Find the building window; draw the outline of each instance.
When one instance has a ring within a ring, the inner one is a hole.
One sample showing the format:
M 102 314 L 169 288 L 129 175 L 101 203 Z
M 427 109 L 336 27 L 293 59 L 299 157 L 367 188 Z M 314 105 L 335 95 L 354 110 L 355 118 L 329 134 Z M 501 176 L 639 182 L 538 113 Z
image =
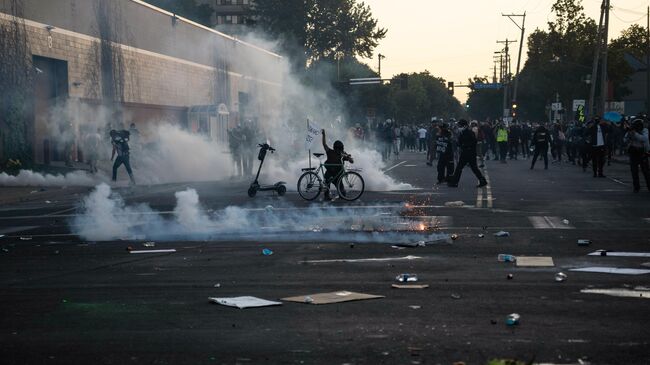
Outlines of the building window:
M 226 14 L 224 23 L 227 24 L 232 24 L 233 20 L 233 16 L 229 15 L 227 15 Z

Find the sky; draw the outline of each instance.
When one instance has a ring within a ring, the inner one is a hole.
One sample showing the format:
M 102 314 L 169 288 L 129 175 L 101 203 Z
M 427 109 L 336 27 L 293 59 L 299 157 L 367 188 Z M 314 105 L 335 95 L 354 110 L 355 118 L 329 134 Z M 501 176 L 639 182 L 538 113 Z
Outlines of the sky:
M 551 7 L 555 0 L 454 0 L 450 1 L 436 0 L 362 0 L 372 11 L 380 26 L 388 29 L 388 33 L 376 49 L 374 58 L 362 60 L 377 70 L 377 54 L 383 54 L 381 74 L 383 78 L 389 78 L 396 74 L 428 70 L 435 76 L 460 84 L 467 84 L 468 77 L 493 75 L 493 53 L 502 49 L 504 45 L 495 43 L 506 38 L 517 41 L 510 52 L 513 74 L 515 69 L 520 36 L 520 31 L 515 24 L 502 14 L 522 14 L 526 11 L 525 38 L 537 28 L 547 29 L 547 22 L 553 20 Z M 622 30 L 635 23 L 646 25 L 646 7 L 650 5 L 650 0 L 611 0 L 609 39 L 617 37 Z M 599 22 L 601 0 L 582 0 L 586 15 Z M 468 88 L 455 88 L 455 96 L 462 102 L 466 101 Z M 525 62 L 527 48 L 524 40 L 521 65 Z M 520 25 L 522 18 L 514 18 Z

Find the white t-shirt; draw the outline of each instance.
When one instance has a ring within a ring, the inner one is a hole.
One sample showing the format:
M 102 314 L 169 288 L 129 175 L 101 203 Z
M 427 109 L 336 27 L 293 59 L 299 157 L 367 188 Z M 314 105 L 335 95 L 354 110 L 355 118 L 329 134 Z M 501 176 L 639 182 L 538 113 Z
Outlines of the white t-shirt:
M 597 137 L 596 146 L 604 146 L 604 139 L 601 127 L 599 124 L 597 127 Z
M 421 128 L 418 130 L 419 138 L 422 139 L 426 138 L 427 130 L 423 128 Z

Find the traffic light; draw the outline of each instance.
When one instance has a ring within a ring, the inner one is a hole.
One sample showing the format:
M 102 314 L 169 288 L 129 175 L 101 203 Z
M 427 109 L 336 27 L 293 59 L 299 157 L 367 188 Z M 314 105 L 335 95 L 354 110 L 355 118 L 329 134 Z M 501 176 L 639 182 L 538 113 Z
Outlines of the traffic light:
M 454 95 L 454 82 L 448 82 L 447 84 L 447 88 L 450 95 Z
M 511 111 L 512 117 L 516 117 L 517 113 L 517 104 L 515 103 L 513 103 L 511 109 Z

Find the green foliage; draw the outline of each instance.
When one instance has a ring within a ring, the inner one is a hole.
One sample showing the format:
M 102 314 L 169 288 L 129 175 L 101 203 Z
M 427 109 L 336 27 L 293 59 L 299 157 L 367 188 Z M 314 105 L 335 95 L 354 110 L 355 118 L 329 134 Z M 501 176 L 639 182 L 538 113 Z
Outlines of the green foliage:
M 195 21 L 206 26 L 210 26 L 210 19 L 214 10 L 210 5 L 204 4 L 199 4 L 194 0 L 145 0 L 149 3 L 185 18 Z
M 468 112 L 471 118 L 481 121 L 487 118 L 494 120 L 502 116 L 503 89 L 482 89 L 474 90 L 473 87 L 468 96 L 467 104 L 470 106 Z M 468 81 L 471 86 L 477 83 L 490 83 L 489 77 L 480 77 L 476 76 Z
M 385 37 L 387 30 L 377 26 L 377 20 L 373 18 L 370 8 L 363 3 L 358 3 L 354 0 L 291 0 L 287 1 L 273 0 L 259 0 L 255 2 L 254 11 L 258 19 L 257 26 L 274 36 L 282 40 L 285 50 L 294 55 L 300 55 L 301 60 L 311 63 L 324 59 L 348 58 L 357 56 L 371 57 L 379 41 Z

